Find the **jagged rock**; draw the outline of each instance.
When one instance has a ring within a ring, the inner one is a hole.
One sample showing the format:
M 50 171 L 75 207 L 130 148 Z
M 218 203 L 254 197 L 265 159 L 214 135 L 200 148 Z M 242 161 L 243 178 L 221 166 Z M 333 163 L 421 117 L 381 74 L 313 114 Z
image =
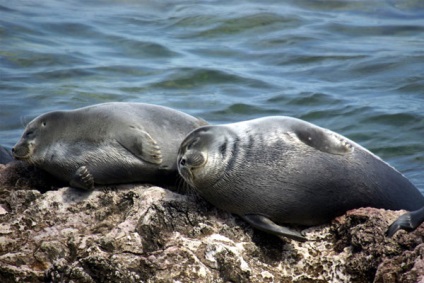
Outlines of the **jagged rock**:
M 102 187 L 90 192 L 66 187 L 35 169 L 20 163 L 15 163 L 0 167 L 0 282 L 373 282 L 418 282 L 424 279 L 424 225 L 412 233 L 398 232 L 391 240 L 384 235 L 389 223 L 402 213 L 368 208 L 353 210 L 334 220 L 331 224 L 307 229 L 307 237 L 312 240 L 304 243 L 278 238 L 253 229 L 239 218 L 215 208 L 195 196 L 182 195 L 163 188 L 145 185 L 126 185 Z

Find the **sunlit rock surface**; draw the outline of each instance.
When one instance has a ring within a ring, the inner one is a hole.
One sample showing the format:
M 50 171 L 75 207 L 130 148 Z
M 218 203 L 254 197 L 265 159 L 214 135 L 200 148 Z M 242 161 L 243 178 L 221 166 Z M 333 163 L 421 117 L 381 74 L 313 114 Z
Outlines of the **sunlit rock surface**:
M 254 230 L 241 219 L 217 209 L 198 198 L 179 194 L 163 188 L 145 185 L 127 185 L 100 187 L 90 193 L 67 187 L 40 171 L 19 163 L 14 163 L 6 166 L 0 165 L 0 282 L 374 282 L 419 282 L 424 279 L 424 229 L 423 225 L 414 233 L 398 232 L 393 239 L 386 238 L 384 234 L 389 224 L 402 213 L 368 208 L 354 210 L 334 220 L 331 224 L 306 230 L 309 241 L 304 243 L 283 239 Z

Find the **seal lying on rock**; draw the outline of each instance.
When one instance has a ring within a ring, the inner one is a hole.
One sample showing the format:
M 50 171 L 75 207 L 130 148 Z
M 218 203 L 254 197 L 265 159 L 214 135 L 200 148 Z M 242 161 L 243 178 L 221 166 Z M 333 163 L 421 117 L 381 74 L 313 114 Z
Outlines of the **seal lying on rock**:
M 174 180 L 178 175 L 176 163 L 178 148 L 184 137 L 192 130 L 207 123 L 184 113 L 169 108 L 153 105 L 138 103 L 125 103 L 116 102 L 95 105 L 70 111 L 55 111 L 44 114 L 36 118 L 28 124 L 20 140 L 12 150 L 15 158 L 19 160 L 26 160 L 62 180 L 69 181 L 71 186 L 84 189 L 92 189 L 95 184 L 109 184 L 139 182 L 150 182 L 156 184 L 162 184 Z
M 253 226 L 264 231 L 303 241 L 305 237 L 297 231 L 280 225 L 291 224 L 306 226 L 323 224 L 353 208 L 372 207 L 396 210 L 402 209 L 413 210 L 424 205 L 424 197 L 405 177 L 378 157 L 354 142 L 336 133 L 301 120 L 288 117 L 268 117 L 226 125 L 201 127 L 193 131 L 185 138 L 180 147 L 178 157 L 178 169 L 181 176 L 203 197 L 217 207 L 239 215 Z
M 13 157 L 11 152 L 7 149 L 2 146 L 0 146 L 0 164 L 6 164 L 13 160 Z

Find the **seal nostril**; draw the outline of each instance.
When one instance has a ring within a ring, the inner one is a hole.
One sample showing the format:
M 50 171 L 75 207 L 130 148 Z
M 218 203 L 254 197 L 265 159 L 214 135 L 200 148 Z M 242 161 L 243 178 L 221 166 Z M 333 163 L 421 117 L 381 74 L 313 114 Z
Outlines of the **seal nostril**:
M 184 158 L 183 157 L 180 161 L 180 165 L 183 166 L 187 165 L 186 164 L 186 159 Z

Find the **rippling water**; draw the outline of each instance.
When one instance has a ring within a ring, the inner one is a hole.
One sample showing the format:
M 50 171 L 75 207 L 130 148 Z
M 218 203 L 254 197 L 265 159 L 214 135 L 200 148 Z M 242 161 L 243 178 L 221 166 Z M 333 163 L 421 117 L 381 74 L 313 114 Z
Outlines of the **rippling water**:
M 424 192 L 424 2 L 420 0 L 352 1 L 193 1 L 140 1 L 136 0 L 74 1 L 0 1 L 0 144 L 10 147 L 17 141 L 26 123 L 36 116 L 50 110 L 75 108 L 106 101 L 128 101 L 153 103 L 172 107 L 203 118 L 213 123 L 225 123 L 269 115 L 288 115 L 301 118 L 341 133 L 365 146 L 399 169 Z

